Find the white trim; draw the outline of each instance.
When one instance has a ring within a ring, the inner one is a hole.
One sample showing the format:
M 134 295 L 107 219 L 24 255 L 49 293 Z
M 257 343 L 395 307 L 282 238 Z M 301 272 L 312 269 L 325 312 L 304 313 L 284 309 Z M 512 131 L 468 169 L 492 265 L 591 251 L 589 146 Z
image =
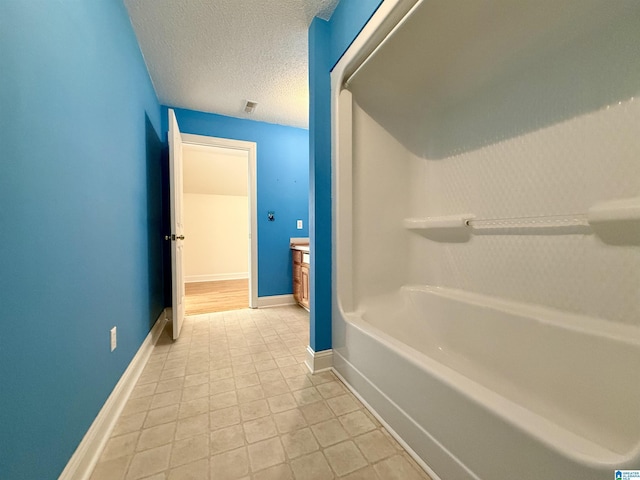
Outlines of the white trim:
M 276 306 L 289 305 L 293 305 L 297 303 L 294 298 L 292 294 L 288 294 L 284 295 L 279 295 L 258 297 L 257 302 L 257 307 L 260 308 Z
M 238 272 L 236 273 L 214 274 L 185 276 L 185 283 L 193 283 L 204 282 L 217 281 L 232 280 L 247 279 L 249 276 L 248 272 Z
M 248 156 L 248 178 L 249 216 L 249 304 L 250 308 L 256 308 L 260 306 L 258 300 L 258 245 L 257 208 L 257 142 L 244 141 L 200 135 L 188 134 L 183 133 L 182 138 L 183 144 L 207 146 L 246 151 Z
M 85 480 L 89 479 L 98 460 L 132 391 L 136 384 L 167 321 L 167 313 L 166 308 L 160 315 L 149 333 L 114 388 L 65 467 L 58 480 Z
M 391 435 L 433 480 L 442 480 L 423 459 L 418 456 L 418 455 L 407 443 L 385 420 L 343 376 L 332 366 L 331 370 L 351 392 L 384 427 Z M 361 376 L 360 372 L 351 365 L 348 365 L 354 370 L 354 374 Z M 370 385 L 388 400 L 388 398 L 372 384 Z M 393 407 L 398 408 L 395 404 L 389 400 Z M 362 379 L 366 380 L 363 376 Z M 401 411 L 403 415 L 405 413 Z
M 313 374 L 332 369 L 333 363 L 333 351 L 329 349 L 316 352 L 309 346 L 307 346 L 305 364 L 311 373 Z

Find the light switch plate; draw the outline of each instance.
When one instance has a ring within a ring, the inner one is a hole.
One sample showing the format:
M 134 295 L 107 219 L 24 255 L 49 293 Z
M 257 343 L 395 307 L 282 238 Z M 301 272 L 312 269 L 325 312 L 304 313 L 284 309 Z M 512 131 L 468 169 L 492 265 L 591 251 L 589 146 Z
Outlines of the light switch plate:
M 303 220 L 297 220 L 297 229 L 302 229 L 303 227 Z

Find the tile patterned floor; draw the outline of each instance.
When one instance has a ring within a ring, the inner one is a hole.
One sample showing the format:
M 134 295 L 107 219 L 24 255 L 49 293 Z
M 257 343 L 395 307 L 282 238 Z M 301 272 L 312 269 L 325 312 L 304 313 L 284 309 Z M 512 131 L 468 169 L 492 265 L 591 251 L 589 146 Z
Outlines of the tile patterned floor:
M 370 413 L 331 372 L 310 375 L 303 363 L 308 342 L 308 313 L 296 305 L 255 310 L 242 310 L 187 317 L 179 341 L 172 342 L 166 330 L 155 348 L 92 475 L 91 480 L 131 480 L 135 479 L 166 480 L 289 480 L 359 479 L 374 480 L 417 480 L 429 478 Z

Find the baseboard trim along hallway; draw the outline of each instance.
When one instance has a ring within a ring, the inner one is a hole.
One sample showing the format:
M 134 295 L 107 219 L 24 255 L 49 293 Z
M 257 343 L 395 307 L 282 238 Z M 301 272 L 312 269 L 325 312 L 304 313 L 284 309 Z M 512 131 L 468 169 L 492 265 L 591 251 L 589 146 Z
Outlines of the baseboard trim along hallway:
M 157 320 L 113 390 L 64 469 L 58 480 L 88 480 L 112 432 L 121 413 L 147 362 L 156 343 L 162 332 L 167 320 L 167 308 L 160 315 Z
M 307 351 L 305 363 L 307 367 L 312 374 L 321 372 L 332 369 L 333 364 L 333 353 L 331 349 L 316 352 L 309 346 L 307 346 Z

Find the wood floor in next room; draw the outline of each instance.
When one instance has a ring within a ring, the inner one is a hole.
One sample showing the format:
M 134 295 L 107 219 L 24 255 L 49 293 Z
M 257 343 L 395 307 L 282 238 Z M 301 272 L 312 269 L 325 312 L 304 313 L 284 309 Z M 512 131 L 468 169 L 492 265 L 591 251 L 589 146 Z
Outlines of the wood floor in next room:
M 336 478 L 354 480 L 424 480 L 429 478 L 375 418 L 332 372 L 311 375 L 303 364 L 309 331 L 309 314 L 297 305 L 253 310 L 248 309 L 186 317 L 179 340 L 173 342 L 167 329 L 157 344 L 95 468 L 91 480 L 327 480 Z
M 185 283 L 185 315 L 193 315 L 241 309 L 249 307 L 249 288 L 248 279 L 241 279 L 239 280 L 232 280 L 190 283 Z

